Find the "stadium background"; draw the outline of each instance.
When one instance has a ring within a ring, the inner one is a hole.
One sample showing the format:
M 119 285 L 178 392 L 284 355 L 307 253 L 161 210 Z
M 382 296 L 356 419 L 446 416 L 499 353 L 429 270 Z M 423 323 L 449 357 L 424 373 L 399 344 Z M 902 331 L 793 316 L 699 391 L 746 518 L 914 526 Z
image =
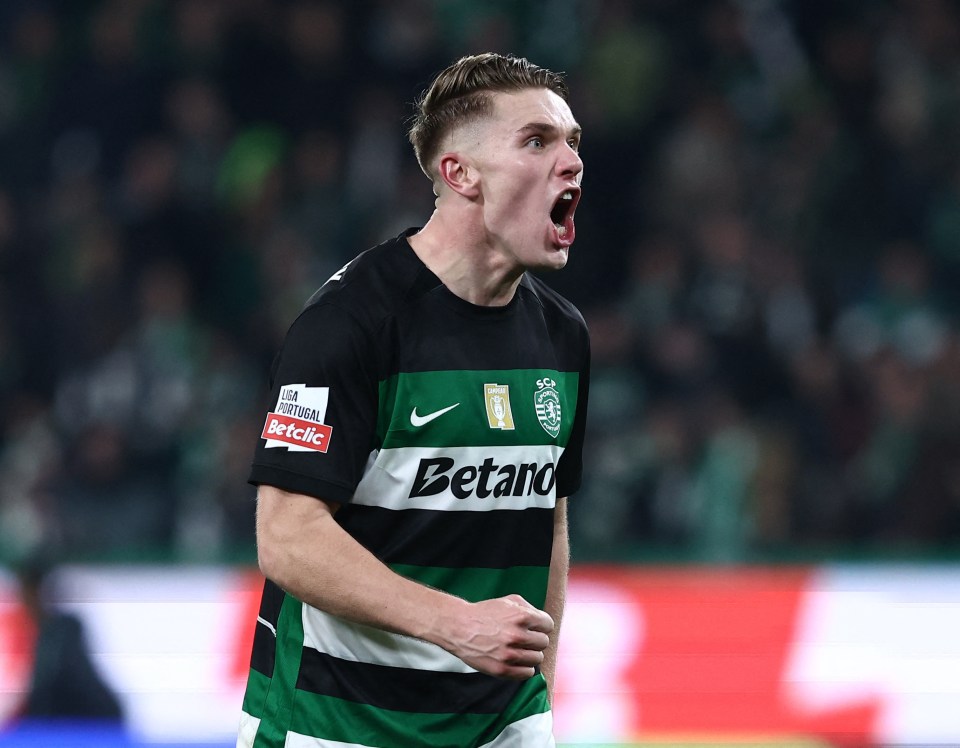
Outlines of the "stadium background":
M 566 714 L 595 714 L 560 734 L 571 740 L 750 741 L 754 744 L 960 744 L 960 724 L 948 707 L 960 694 L 944 669 L 960 660 L 949 626 L 960 620 L 960 344 L 956 287 L 960 270 L 960 5 L 951 1 L 394 0 L 342 2 L 241 0 L 6 0 L 0 13 L 0 558 L 8 570 L 37 549 L 54 550 L 62 568 L 64 603 L 84 613 L 95 649 L 112 678 L 147 669 L 165 699 L 197 698 L 198 676 L 166 669 L 162 687 L 134 644 L 117 643 L 122 625 L 191 601 L 208 611 L 243 607 L 253 563 L 253 490 L 243 482 L 265 403 L 265 373 L 287 325 L 308 295 L 356 252 L 425 219 L 432 195 L 402 135 L 410 103 L 432 74 L 464 52 L 513 51 L 568 74 L 574 111 L 584 128 L 585 192 L 569 267 L 548 280 L 581 307 L 592 330 L 595 356 L 585 488 L 571 501 L 576 621 L 608 628 L 570 647 L 567 662 L 581 661 L 567 683 L 592 684 Z M 21 694 L 28 659 L 12 575 L 0 576 L 0 717 Z M 748 718 L 710 721 L 691 694 L 727 694 L 711 707 L 721 716 L 746 693 L 779 693 L 785 683 L 810 685 L 803 712 L 848 710 L 834 721 L 757 719 L 777 712 L 774 700 L 740 708 Z M 189 631 L 166 645 L 186 663 L 226 645 Z M 699 669 L 712 656 L 716 672 L 744 671 L 735 654 L 770 670 L 750 683 L 709 680 Z M 131 739 L 189 739 L 155 730 L 137 706 Z M 796 647 L 816 641 L 819 670 L 797 670 Z M 691 679 L 659 682 L 644 668 L 656 662 Z M 654 717 L 666 693 L 685 705 L 671 719 Z M 132 704 L 149 689 L 135 678 L 118 686 Z M 614 683 L 610 665 L 633 661 L 628 681 Z M 593 643 L 605 637 L 622 648 L 599 656 Z M 653 621 L 666 622 L 666 638 L 653 639 Z M 650 632 L 649 647 L 622 633 Z

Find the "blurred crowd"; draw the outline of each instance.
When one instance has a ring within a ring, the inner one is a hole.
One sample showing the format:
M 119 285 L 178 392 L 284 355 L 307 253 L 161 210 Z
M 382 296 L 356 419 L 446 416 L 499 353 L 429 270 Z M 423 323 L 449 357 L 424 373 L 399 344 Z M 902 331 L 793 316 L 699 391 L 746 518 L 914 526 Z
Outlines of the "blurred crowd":
M 583 125 L 584 198 L 578 211 L 578 238 L 567 270 L 546 279 L 581 307 L 593 334 L 594 364 L 586 480 L 571 504 L 574 545 L 583 557 L 660 548 L 721 562 L 789 548 L 828 553 L 854 548 L 922 553 L 960 548 L 960 199 L 960 4 L 952 0 L 360 0 L 6 0 L 0 7 L 0 559 L 50 544 L 73 556 L 207 559 L 252 553 L 254 492 L 244 481 L 266 404 L 266 373 L 288 325 L 312 291 L 356 253 L 429 217 L 433 197 L 404 137 L 412 102 L 434 73 L 462 54 L 487 50 L 517 53 L 568 75 L 574 113 Z

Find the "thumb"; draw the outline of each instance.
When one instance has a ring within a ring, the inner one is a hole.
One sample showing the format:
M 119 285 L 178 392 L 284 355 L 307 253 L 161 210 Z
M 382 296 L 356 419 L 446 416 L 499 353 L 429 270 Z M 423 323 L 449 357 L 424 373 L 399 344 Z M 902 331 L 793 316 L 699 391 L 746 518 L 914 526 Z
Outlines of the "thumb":
M 546 612 L 535 607 L 521 596 L 517 594 L 510 594 L 505 599 L 525 609 L 529 615 L 527 626 L 528 629 L 545 633 L 549 633 L 553 631 L 555 624 L 551 616 Z

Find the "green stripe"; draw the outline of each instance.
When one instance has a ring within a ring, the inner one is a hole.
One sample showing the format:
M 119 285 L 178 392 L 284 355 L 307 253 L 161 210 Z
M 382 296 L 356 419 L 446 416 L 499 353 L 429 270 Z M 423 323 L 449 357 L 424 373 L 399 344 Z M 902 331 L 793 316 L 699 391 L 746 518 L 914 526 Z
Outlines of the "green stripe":
M 518 566 L 505 569 L 490 569 L 476 568 L 472 569 L 416 566 L 391 563 L 390 568 L 400 574 L 423 584 L 449 593 L 472 602 L 500 597 L 510 594 L 519 594 L 532 605 L 542 609 L 545 601 L 549 567 Z
M 554 444 L 566 446 L 570 435 L 577 403 L 579 373 L 543 369 L 516 369 L 512 370 L 482 370 L 399 373 L 380 383 L 380 409 L 378 421 L 378 436 L 383 448 L 418 446 L 422 447 L 539 445 Z M 546 378 L 553 378 L 560 403 L 560 430 L 556 437 L 551 435 L 538 418 L 535 396 L 540 390 L 536 383 Z M 491 427 L 488 417 L 485 394 L 485 384 L 508 385 L 514 430 L 507 430 Z M 457 403 L 457 407 L 420 427 L 414 427 L 409 419 L 414 407 L 420 416 L 433 413 Z
M 301 659 L 304 638 L 302 620 L 302 602 L 285 594 L 277 624 L 277 647 L 274 670 L 264 705 L 262 719 L 253 748 L 282 748 L 285 743 L 286 733 L 291 722 L 294 698 Z
M 265 704 L 270 684 L 270 678 L 255 670 L 251 669 L 248 676 L 247 684 L 241 710 L 257 718 L 262 719 Z
M 526 681 L 509 707 L 502 714 L 472 714 L 468 713 L 440 714 L 407 713 L 381 709 L 332 697 L 304 692 L 298 692 L 297 706 L 290 728 L 294 732 L 324 739 L 373 746 L 396 746 L 434 748 L 474 748 L 492 740 L 509 724 L 529 716 L 548 711 L 544 679 L 539 675 Z

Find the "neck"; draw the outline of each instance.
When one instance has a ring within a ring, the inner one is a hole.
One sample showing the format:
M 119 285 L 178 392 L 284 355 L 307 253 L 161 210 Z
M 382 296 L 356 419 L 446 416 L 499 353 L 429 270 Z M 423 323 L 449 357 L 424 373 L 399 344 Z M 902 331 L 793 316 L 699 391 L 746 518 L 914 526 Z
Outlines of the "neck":
M 471 303 L 482 306 L 504 306 L 512 300 L 524 271 L 510 256 L 490 240 L 479 221 L 470 221 L 470 216 L 452 216 L 437 209 L 420 232 L 408 238 L 408 242 L 421 260 L 441 281 L 455 295 Z

